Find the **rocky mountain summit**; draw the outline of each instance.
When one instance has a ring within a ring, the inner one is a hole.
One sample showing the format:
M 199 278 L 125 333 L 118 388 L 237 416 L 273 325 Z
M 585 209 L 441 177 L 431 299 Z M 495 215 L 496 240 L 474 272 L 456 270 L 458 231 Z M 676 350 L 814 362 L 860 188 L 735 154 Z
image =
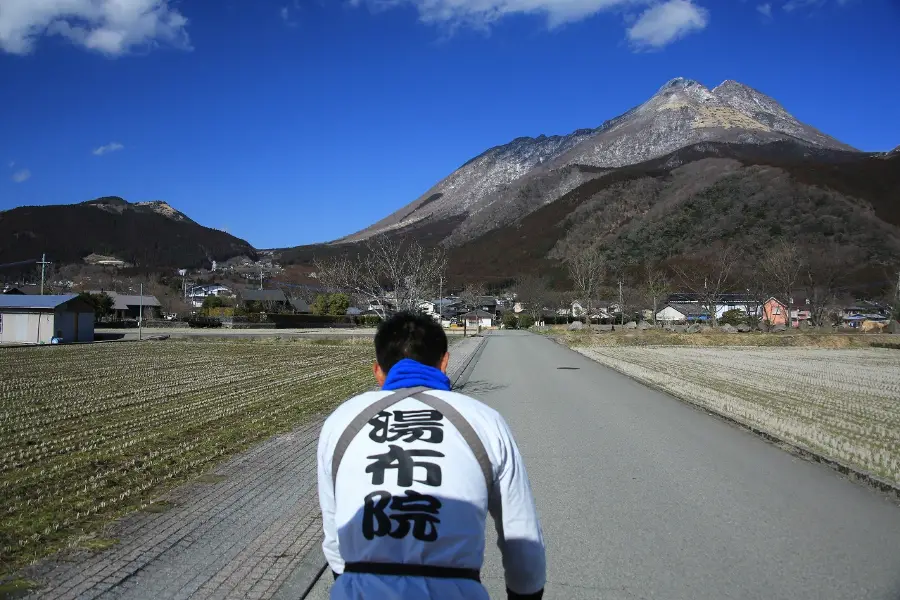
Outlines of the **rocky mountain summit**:
M 677 78 L 666 83 L 647 101 L 594 129 L 581 129 L 564 136 L 523 137 L 490 149 L 466 163 L 413 202 L 371 226 L 338 242 L 357 241 L 378 233 L 456 216 L 462 221 L 447 240 L 456 244 L 515 220 L 564 195 L 579 186 L 614 169 L 645 162 L 697 144 L 714 143 L 760 145 L 787 142 L 801 152 L 857 152 L 853 148 L 796 119 L 772 98 L 744 84 L 729 79 L 711 90 L 691 79 Z
M 191 223 L 196 223 L 166 202 L 161 200 L 130 203 L 119 196 L 107 196 L 87 201 L 80 204 L 94 207 L 101 210 L 115 214 L 124 214 L 127 212 L 147 214 L 152 213 L 160 215 L 168 219 L 176 222 Z

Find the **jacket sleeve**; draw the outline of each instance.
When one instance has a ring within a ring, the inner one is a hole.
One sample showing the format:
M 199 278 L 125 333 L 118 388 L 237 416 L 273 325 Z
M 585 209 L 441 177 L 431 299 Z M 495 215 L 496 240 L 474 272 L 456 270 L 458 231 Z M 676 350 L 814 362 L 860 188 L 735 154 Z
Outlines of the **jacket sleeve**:
M 506 422 L 499 417 L 500 463 L 493 491 L 489 499 L 489 510 L 494 520 L 498 536 L 498 545 L 502 554 L 507 590 L 510 599 L 524 598 L 529 600 L 541 598 L 546 579 L 546 567 L 545 550 L 542 531 L 524 463 Z
M 319 438 L 317 454 L 317 468 L 318 492 L 323 524 L 324 538 L 322 545 L 324 555 L 331 569 L 338 574 L 342 573 L 344 568 L 344 562 L 340 554 L 335 516 L 335 497 L 331 469 L 333 450 L 329 435 L 331 430 L 330 423 L 326 420 Z

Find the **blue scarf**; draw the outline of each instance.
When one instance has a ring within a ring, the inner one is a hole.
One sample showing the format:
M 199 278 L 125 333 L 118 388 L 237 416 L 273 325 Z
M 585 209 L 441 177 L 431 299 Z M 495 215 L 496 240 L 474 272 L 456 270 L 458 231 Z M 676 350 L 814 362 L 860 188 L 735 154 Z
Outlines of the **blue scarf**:
M 427 366 L 411 359 L 405 358 L 396 363 L 390 370 L 382 387 L 383 390 L 392 390 L 420 386 L 424 386 L 429 388 L 450 391 L 451 383 L 448 377 L 438 368 Z

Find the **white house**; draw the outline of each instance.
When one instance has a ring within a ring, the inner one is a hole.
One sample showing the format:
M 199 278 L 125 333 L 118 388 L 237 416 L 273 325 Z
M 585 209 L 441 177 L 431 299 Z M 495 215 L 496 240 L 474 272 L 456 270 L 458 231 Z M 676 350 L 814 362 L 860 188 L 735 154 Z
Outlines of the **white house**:
M 230 288 L 221 285 L 214 284 L 210 285 L 194 286 L 188 293 L 188 298 L 192 305 L 196 308 L 202 307 L 204 300 L 209 296 L 233 297 L 234 293 Z
M 692 321 L 704 320 L 705 312 L 701 306 L 697 303 L 691 303 L 677 304 L 673 303 L 667 305 L 661 310 L 657 312 L 656 317 L 657 322 L 669 324 Z
M 726 293 L 719 296 L 716 300 L 716 305 L 715 310 L 717 319 L 722 317 L 724 313 L 730 310 L 740 310 L 746 315 L 751 315 L 760 316 L 762 307 L 758 301 L 752 296 L 745 294 L 740 294 Z M 680 293 L 675 294 L 670 294 L 667 299 L 668 306 L 698 307 L 705 313 L 707 307 L 701 305 L 700 297 L 696 294 Z M 660 320 L 658 316 L 656 320 Z
M 462 315 L 467 328 L 491 327 L 493 323 L 493 315 L 480 309 L 471 311 Z

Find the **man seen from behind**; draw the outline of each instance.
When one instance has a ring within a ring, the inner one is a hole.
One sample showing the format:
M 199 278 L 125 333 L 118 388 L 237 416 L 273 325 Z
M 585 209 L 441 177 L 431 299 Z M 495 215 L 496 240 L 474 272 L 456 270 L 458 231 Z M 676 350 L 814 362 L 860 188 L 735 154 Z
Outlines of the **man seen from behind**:
M 545 553 L 542 533 L 524 463 L 505 420 L 494 410 L 468 396 L 453 392 L 446 371 L 449 359 L 447 338 L 441 326 L 427 315 L 399 313 L 382 323 L 375 337 L 374 375 L 381 389 L 356 396 L 339 407 L 324 423 L 318 446 L 318 487 L 325 537 L 322 548 L 336 579 L 330 597 L 335 600 L 380 599 L 487 600 L 488 594 L 479 581 L 485 546 L 485 523 L 488 512 L 495 522 L 504 566 L 508 599 L 540 600 L 545 582 Z

